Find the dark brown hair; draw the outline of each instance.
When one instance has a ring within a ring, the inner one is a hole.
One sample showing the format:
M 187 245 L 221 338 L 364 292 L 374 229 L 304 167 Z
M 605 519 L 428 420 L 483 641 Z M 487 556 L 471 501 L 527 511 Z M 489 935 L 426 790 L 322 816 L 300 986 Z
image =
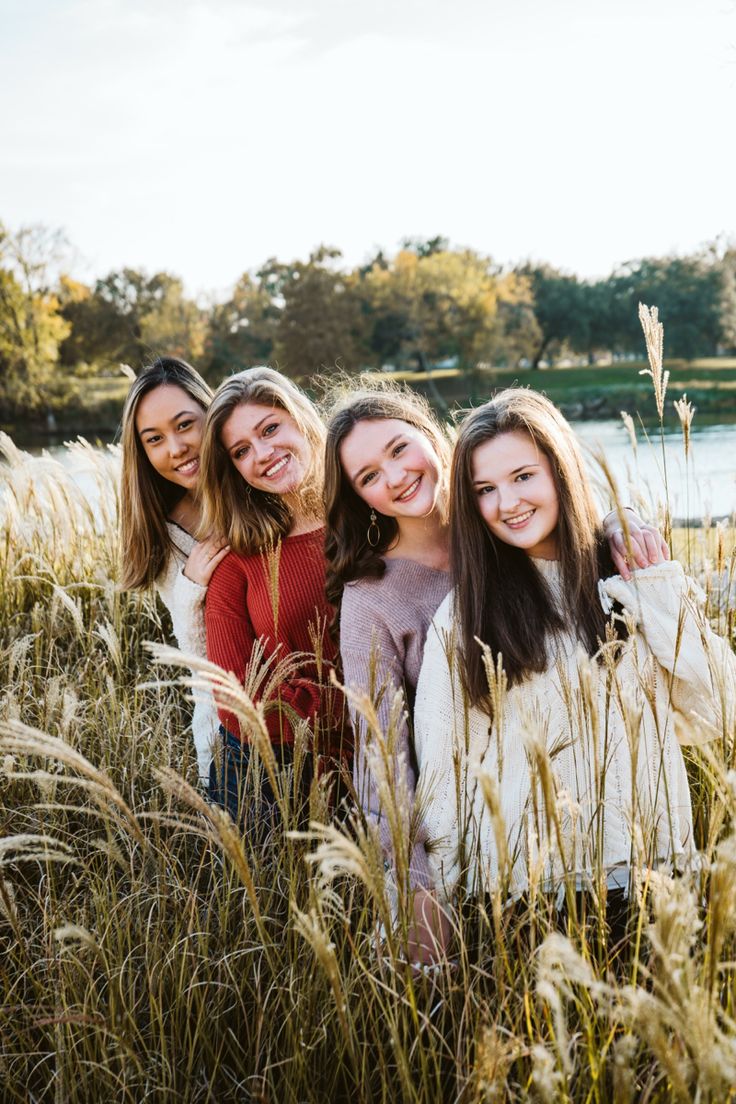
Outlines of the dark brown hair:
M 167 516 L 185 492 L 183 488 L 164 478 L 151 465 L 137 431 L 135 421 L 141 399 L 151 391 L 163 385 L 179 386 L 205 412 L 212 400 L 212 391 L 196 370 L 185 361 L 175 357 L 159 357 L 139 374 L 132 384 L 124 405 L 121 430 L 122 462 L 120 514 L 121 546 L 123 557 L 121 585 L 123 589 L 140 589 L 150 586 L 163 570 L 171 552 L 171 541 L 167 527 Z
M 381 577 L 385 571 L 384 555 L 399 533 L 396 518 L 377 514 L 380 538 L 374 548 L 367 540 L 371 508 L 356 492 L 341 463 L 340 448 L 351 430 L 361 421 L 400 420 L 415 428 L 427 438 L 437 456 L 440 473 L 439 504 L 446 510 L 450 452 L 449 439 L 424 399 L 417 394 L 386 383 L 362 387 L 337 400 L 328 419 L 325 457 L 326 577 L 326 591 L 329 602 L 338 608 L 345 583 L 365 577 Z
M 598 597 L 598 580 L 612 570 L 609 548 L 602 531 L 581 451 L 570 425 L 550 401 L 534 391 L 514 387 L 501 392 L 492 400 L 471 412 L 461 425 L 454 454 L 450 482 L 450 531 L 452 574 L 460 641 L 460 668 L 465 689 L 472 704 L 491 710 L 487 678 L 478 639 L 488 646 L 494 658 L 501 652 L 509 686 L 517 684 L 534 672 L 543 672 L 548 666 L 547 637 L 563 627 L 571 628 L 590 656 L 595 654 L 606 637 L 607 620 Z M 542 576 L 525 551 L 502 542 L 489 530 L 479 511 L 472 470 L 473 453 L 480 445 L 510 431 L 528 435 L 549 460 L 559 499 L 558 542 L 561 575 L 567 619 L 565 623 Z

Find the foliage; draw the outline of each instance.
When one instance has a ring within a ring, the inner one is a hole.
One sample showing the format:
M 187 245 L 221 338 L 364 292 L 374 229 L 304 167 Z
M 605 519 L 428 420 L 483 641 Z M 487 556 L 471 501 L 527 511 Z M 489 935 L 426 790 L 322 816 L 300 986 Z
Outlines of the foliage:
M 736 251 L 731 243 L 718 241 L 691 256 L 647 258 L 630 262 L 601 280 L 584 280 L 546 264 L 527 262 L 509 270 L 473 249 L 452 247 L 445 237 L 407 238 L 394 256 L 380 249 L 365 265 L 345 266 L 339 250 L 321 245 L 305 260 L 282 261 L 272 256 L 257 270 L 244 272 L 226 298 L 203 305 L 189 297 L 177 275 L 125 267 L 85 285 L 68 274 L 69 251 L 61 235 L 38 225 L 12 233 L 0 228 L 0 408 L 6 418 L 76 403 L 81 378 L 115 374 L 121 361 L 137 369 L 163 352 L 191 359 L 214 385 L 229 373 L 257 363 L 274 363 L 296 378 L 328 373 L 336 366 L 351 372 L 366 368 L 403 370 L 453 364 L 472 378 L 489 367 L 512 370 L 570 357 L 595 365 L 604 359 L 630 357 L 640 349 L 635 310 L 639 301 L 657 302 L 668 329 L 669 355 L 686 359 L 736 350 Z
M 62 317 L 59 299 L 53 287 L 52 269 L 63 250 L 63 239 L 39 226 L 24 227 L 15 234 L 8 232 L 0 223 L 0 408 L 11 415 L 15 412 L 42 408 L 46 405 L 48 387 L 58 360 L 60 344 L 70 332 L 69 323 Z

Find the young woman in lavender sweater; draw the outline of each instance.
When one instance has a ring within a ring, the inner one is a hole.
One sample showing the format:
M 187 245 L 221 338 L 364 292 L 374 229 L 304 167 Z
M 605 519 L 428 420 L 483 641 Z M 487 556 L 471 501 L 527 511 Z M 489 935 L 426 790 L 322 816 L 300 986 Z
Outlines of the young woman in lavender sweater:
M 122 474 L 120 498 L 120 530 L 123 589 L 155 587 L 170 614 L 177 645 L 182 651 L 205 658 L 204 600 L 210 578 L 228 550 L 223 541 L 206 539 L 197 542 L 194 535 L 201 523 L 201 511 L 194 494 L 199 480 L 202 428 L 213 393 L 196 370 L 180 358 L 162 356 L 138 375 L 128 393 L 122 416 Z M 211 696 L 197 699 L 193 710 L 192 729 L 200 779 L 208 779 L 213 736 L 219 724 Z
M 337 402 L 328 421 L 325 470 L 327 597 L 339 611 L 340 650 L 345 686 L 368 693 L 375 700 L 380 728 L 386 733 L 397 689 L 403 689 L 407 710 L 412 711 L 426 634 L 433 615 L 450 590 L 449 534 L 447 524 L 447 484 L 451 449 L 449 440 L 425 401 L 417 395 L 385 384 L 356 390 Z M 378 754 L 374 741 L 366 740 L 365 725 L 352 709 L 356 740 L 354 777 L 359 799 L 367 817 L 377 825 L 387 858 L 394 868 L 406 869 L 413 898 L 414 925 L 409 934 L 409 955 L 420 962 L 432 961 L 434 939 L 446 923 L 435 911 L 434 881 L 426 850 L 427 828 L 415 805 L 416 756 L 406 717 L 400 722 L 388 767 L 393 794 L 406 794 L 404 804 L 407 821 L 399 838 L 410 846 L 398 863 L 388 817 L 383 814 L 377 773 L 369 768 L 369 756 Z M 660 535 L 632 514 L 628 517 L 633 555 L 641 567 L 660 558 L 662 547 Z M 622 572 L 628 573 L 624 540 L 615 513 L 608 518 L 611 553 Z

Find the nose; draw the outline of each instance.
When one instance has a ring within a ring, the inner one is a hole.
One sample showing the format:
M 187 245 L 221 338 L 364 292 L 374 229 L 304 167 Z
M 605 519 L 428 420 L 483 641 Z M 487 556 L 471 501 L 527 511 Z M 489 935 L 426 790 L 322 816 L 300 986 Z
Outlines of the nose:
M 274 451 L 273 444 L 266 439 L 256 439 L 253 445 L 254 452 L 258 461 L 266 460 L 270 458 Z
M 400 486 L 404 479 L 406 474 L 406 470 L 403 464 L 397 460 L 388 462 L 386 469 L 386 480 L 390 488 Z
M 497 491 L 498 510 L 502 514 L 510 514 L 518 506 L 519 500 L 519 494 L 516 485 L 512 484 L 505 486 L 498 486 Z
M 188 446 L 186 441 L 175 433 L 170 439 L 169 445 L 170 455 L 174 458 L 181 456 L 186 452 Z

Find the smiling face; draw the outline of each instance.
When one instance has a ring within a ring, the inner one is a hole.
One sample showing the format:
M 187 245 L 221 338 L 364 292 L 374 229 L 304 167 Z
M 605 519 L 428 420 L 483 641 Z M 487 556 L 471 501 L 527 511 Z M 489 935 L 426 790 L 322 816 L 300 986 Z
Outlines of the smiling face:
M 356 493 L 372 508 L 387 517 L 395 517 L 400 524 L 402 518 L 418 518 L 427 516 L 436 508 L 440 481 L 440 462 L 428 438 L 417 428 L 399 419 L 377 419 L 359 421 L 345 438 L 339 450 L 341 465 Z
M 147 457 L 155 471 L 165 479 L 190 491 L 195 488 L 199 474 L 200 462 L 199 457 L 205 411 L 184 389 L 174 384 L 161 384 L 146 393 L 139 401 L 135 419 L 136 431 Z
M 528 434 L 514 431 L 500 434 L 478 446 L 472 454 L 472 478 L 479 511 L 490 531 L 501 541 L 525 551 L 528 555 L 546 559 L 556 559 L 558 555 L 557 529 L 559 513 L 559 499 L 549 459 L 538 447 Z
M 278 495 L 285 495 L 298 489 L 308 471 L 311 458 L 311 449 L 309 443 L 292 416 L 282 408 L 250 402 L 238 404 L 221 428 L 220 440 L 232 463 L 248 484 L 257 489 Z

